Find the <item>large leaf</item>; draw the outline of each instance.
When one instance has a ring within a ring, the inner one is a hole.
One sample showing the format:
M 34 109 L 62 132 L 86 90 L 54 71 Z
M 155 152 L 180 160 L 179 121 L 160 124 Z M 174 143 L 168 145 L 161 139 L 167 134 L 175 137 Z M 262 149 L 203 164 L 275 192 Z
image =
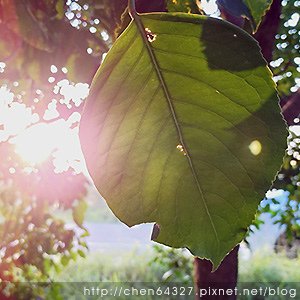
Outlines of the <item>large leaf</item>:
M 155 241 L 175 247 L 187 247 L 196 256 L 208 258 L 217 266 L 226 254 L 243 238 L 259 204 L 282 162 L 286 141 L 286 130 L 280 114 L 275 88 L 270 73 L 255 41 L 246 33 L 225 21 L 187 14 L 146 14 L 140 16 L 141 22 L 133 21 L 113 46 L 95 77 L 91 89 L 91 93 L 82 116 L 80 131 L 81 142 L 89 171 L 97 187 L 117 217 L 129 226 L 146 222 L 157 222 L 160 229 Z

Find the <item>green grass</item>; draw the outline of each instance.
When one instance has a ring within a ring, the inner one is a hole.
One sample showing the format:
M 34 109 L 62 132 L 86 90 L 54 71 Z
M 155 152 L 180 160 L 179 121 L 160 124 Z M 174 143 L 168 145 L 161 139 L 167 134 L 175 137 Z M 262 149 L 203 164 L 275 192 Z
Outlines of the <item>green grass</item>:
M 300 282 L 300 258 L 296 259 L 289 259 L 282 254 L 277 254 L 273 253 L 268 250 L 264 250 L 255 253 L 250 260 L 241 260 L 239 264 L 239 281 L 244 282 L 282 282 L 280 283 L 289 282 Z
M 54 277 L 54 281 L 65 282 L 149 282 L 160 281 L 163 274 L 163 269 L 159 266 L 154 266 L 149 264 L 149 257 L 152 255 L 150 250 L 142 253 L 135 250 L 129 253 L 120 254 L 120 252 L 110 253 L 95 253 L 91 254 L 86 258 L 79 258 L 67 267 L 59 274 Z
M 129 253 L 94 253 L 90 255 L 85 259 L 81 258 L 72 263 L 59 274 L 54 277 L 54 281 L 61 282 L 78 282 L 78 284 L 68 286 L 64 285 L 63 293 L 64 299 L 74 299 L 69 295 L 74 295 L 75 291 L 81 295 L 82 293 L 82 284 L 79 282 L 92 282 L 100 284 L 107 282 L 121 282 L 122 286 L 129 287 L 133 281 L 135 288 L 138 282 L 162 282 L 166 274 L 174 264 L 176 255 L 180 256 L 180 250 L 169 250 L 164 253 L 150 249 L 142 253 L 136 250 Z M 239 286 L 243 288 L 253 288 L 268 287 L 275 288 L 279 287 L 284 288 L 293 288 L 292 282 L 300 282 L 300 258 L 291 260 L 282 255 L 278 255 L 269 251 L 266 250 L 256 253 L 249 259 L 239 259 Z M 239 300 L 286 299 L 286 297 L 274 296 L 267 297 L 256 296 L 239 298 Z M 186 272 L 186 276 L 191 278 L 192 269 L 187 259 L 182 260 L 182 257 L 178 260 L 187 262 L 185 267 L 181 266 L 181 271 Z M 172 281 L 180 282 L 184 277 L 182 273 L 176 279 L 176 271 Z M 155 260 L 153 256 L 159 252 L 160 258 Z M 191 281 L 188 285 L 192 285 Z
M 162 276 L 168 271 L 167 260 L 165 265 L 153 262 L 153 258 L 154 252 L 150 249 L 142 253 L 136 250 L 129 253 L 120 254 L 122 252 L 108 253 L 95 253 L 91 254 L 86 258 L 79 258 L 67 267 L 63 269 L 61 273 L 55 276 L 54 281 L 74 281 L 79 282 L 83 281 L 96 282 L 103 281 L 126 282 L 145 282 L 162 281 Z M 239 259 L 239 282 L 300 282 L 300 258 L 291 260 L 280 254 L 276 254 L 266 250 L 254 254 L 249 260 L 243 259 Z

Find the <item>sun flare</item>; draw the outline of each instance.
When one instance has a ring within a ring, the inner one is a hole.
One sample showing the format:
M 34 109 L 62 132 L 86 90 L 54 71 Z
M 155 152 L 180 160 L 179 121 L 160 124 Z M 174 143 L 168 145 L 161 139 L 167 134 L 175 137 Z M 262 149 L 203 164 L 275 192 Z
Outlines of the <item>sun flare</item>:
M 50 157 L 51 153 L 55 150 L 56 146 L 52 135 L 53 133 L 49 124 L 39 123 L 28 128 L 22 133 L 17 136 L 10 141 L 15 145 L 15 152 L 27 163 L 33 166 L 37 165 L 45 161 Z
M 50 159 L 51 159 L 55 168 L 55 172 L 58 173 L 66 171 L 71 168 L 77 173 L 83 172 L 83 161 L 78 134 L 78 127 L 72 127 L 79 117 L 80 116 L 72 115 L 67 121 L 62 119 L 48 123 L 38 123 L 31 126 L 13 138 L 10 139 L 10 142 L 15 145 L 15 152 L 20 156 L 23 161 L 31 166 L 37 166 Z
M 80 83 L 74 84 L 65 79 L 56 83 L 54 87 L 54 94 L 59 94 L 61 98 L 58 100 L 52 99 L 49 103 L 45 111 L 40 114 L 36 113 L 34 106 L 29 107 L 22 103 L 17 101 L 16 97 L 7 85 L 0 86 L 0 142 L 8 142 L 14 146 L 14 152 L 18 155 L 25 165 L 32 167 L 37 167 L 45 162 L 50 161 L 54 164 L 54 173 L 60 173 L 67 171 L 71 168 L 76 173 L 86 172 L 78 135 L 78 125 L 81 117 L 79 112 L 73 112 L 67 119 L 61 118 L 57 109 L 59 104 L 61 106 L 65 105 L 68 109 L 80 106 L 85 98 L 88 96 L 89 88 L 88 84 Z M 36 94 L 44 97 L 42 91 L 36 89 Z

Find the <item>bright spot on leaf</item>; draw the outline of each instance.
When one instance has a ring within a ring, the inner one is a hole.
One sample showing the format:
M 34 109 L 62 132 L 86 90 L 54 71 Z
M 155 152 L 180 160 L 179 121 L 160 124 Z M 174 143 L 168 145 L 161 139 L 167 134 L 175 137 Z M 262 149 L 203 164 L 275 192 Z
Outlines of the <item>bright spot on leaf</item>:
M 147 38 L 150 43 L 154 42 L 156 39 L 157 35 L 152 33 L 150 29 L 149 28 L 145 28 Z
M 186 152 L 184 148 L 181 144 L 177 145 L 176 147 L 182 154 L 186 155 Z
M 254 140 L 254 142 L 253 140 L 249 146 L 250 152 L 254 155 L 256 156 L 260 154 L 262 150 L 262 146 L 260 142 L 258 140 Z

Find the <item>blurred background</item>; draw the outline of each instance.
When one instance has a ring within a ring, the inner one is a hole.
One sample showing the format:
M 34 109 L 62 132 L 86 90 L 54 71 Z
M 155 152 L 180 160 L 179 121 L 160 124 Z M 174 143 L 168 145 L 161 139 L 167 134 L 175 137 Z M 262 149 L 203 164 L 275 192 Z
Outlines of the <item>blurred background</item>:
M 32 1 L 12 0 L 0 0 L 0 262 L 0 282 L 85 282 L 89 281 L 152 282 L 192 282 L 192 272 L 193 257 L 185 250 L 168 248 L 151 242 L 150 237 L 153 224 L 143 224 L 130 229 L 118 221 L 94 187 L 87 173 L 78 138 L 78 128 L 81 110 L 88 95 L 91 80 L 116 38 L 128 24 L 129 17 L 126 11 L 127 1 L 65 0 Z M 300 145 L 300 94 L 298 90 L 300 86 L 300 1 L 292 0 L 278 1 L 280 10 L 276 34 L 270 37 L 273 43 L 269 64 L 278 87 L 282 110 L 290 131 L 287 148 L 287 156 L 274 184 L 263 199 L 245 242 L 241 244 L 239 256 L 239 281 L 264 282 L 300 282 L 300 222 L 299 218 L 300 188 L 299 171 Z M 184 11 L 228 19 L 231 11 L 213 0 L 201 1 L 164 1 L 155 6 L 138 1 L 138 11 Z M 0 291 L 2 299 L 29 299 L 37 296 L 46 297 L 45 290 L 40 288 L 26 290 L 13 286 L 2 285 Z M 247 22 L 244 12 L 234 12 L 236 18 Z M 50 299 L 60 299 L 60 290 L 54 290 Z

